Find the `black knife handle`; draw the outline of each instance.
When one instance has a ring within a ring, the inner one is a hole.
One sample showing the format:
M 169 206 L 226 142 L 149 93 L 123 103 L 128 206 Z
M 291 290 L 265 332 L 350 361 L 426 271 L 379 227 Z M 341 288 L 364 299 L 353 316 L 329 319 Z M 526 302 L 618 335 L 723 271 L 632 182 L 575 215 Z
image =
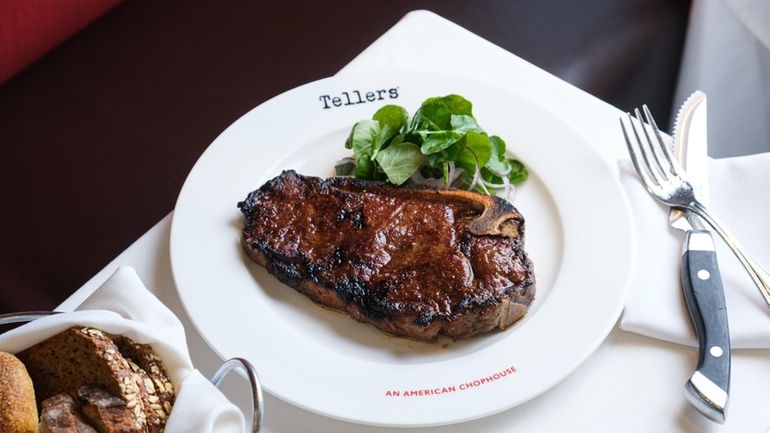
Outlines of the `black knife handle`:
M 688 384 L 688 389 L 698 391 L 702 399 L 710 403 L 714 410 L 721 411 L 721 422 L 724 422 L 724 411 L 729 391 L 730 375 L 730 341 L 725 299 L 713 241 L 709 232 L 704 230 L 688 231 L 682 258 L 682 284 L 687 304 L 699 343 L 699 353 L 696 371 Z

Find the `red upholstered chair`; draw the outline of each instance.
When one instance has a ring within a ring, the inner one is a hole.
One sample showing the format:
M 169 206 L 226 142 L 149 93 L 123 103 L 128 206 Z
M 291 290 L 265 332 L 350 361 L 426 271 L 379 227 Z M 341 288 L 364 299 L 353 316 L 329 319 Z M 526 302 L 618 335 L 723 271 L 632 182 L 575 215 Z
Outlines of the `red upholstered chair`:
M 120 0 L 0 0 L 0 85 L 15 74 L 100 16 L 120 2 Z

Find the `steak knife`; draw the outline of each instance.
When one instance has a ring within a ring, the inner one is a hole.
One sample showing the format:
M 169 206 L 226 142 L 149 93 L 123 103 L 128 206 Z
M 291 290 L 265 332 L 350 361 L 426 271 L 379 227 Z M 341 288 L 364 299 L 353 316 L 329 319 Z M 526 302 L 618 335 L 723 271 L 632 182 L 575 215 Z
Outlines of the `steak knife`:
M 706 417 L 721 424 L 725 422 L 730 380 L 730 360 L 731 356 L 728 323 L 724 293 L 712 236 L 696 214 L 672 209 L 669 217 L 671 226 L 686 233 L 682 256 L 682 286 L 699 345 L 697 367 L 685 385 L 685 393 L 689 402 Z M 674 128 L 674 147 L 676 158 L 686 172 L 694 188 L 700 191 L 704 200 L 708 200 L 707 181 L 707 102 L 705 93 L 696 90 L 684 103 L 677 116 Z

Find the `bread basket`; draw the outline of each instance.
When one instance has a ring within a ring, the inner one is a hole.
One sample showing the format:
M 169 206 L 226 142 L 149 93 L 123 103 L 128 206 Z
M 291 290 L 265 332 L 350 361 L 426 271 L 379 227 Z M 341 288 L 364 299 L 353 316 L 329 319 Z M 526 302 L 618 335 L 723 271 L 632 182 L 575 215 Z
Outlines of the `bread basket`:
M 263 399 L 261 386 L 255 369 L 250 362 L 242 358 L 232 358 L 225 361 L 209 380 L 193 367 L 190 359 L 183 327 L 174 314 L 169 310 L 143 286 L 133 269 L 122 267 L 101 287 L 74 312 L 59 312 L 43 311 L 0 314 L 0 326 L 21 323 L 25 324 L 4 332 L 0 329 L 0 350 L 12 353 L 17 353 L 73 326 L 95 327 L 113 335 L 126 335 L 142 343 L 151 344 L 168 366 L 169 376 L 177 391 L 177 400 L 173 407 L 165 433 L 174 433 L 178 431 L 217 431 L 222 422 L 226 423 L 229 431 L 240 431 L 240 426 L 245 426 L 245 432 L 259 432 L 261 424 L 263 411 Z M 238 370 L 248 381 L 252 403 L 251 427 L 244 416 L 218 389 L 225 376 L 232 370 Z M 204 424 L 198 421 L 206 421 L 208 427 L 194 428 Z M 216 409 L 207 415 L 206 408 Z M 174 411 L 179 413 L 173 423 Z

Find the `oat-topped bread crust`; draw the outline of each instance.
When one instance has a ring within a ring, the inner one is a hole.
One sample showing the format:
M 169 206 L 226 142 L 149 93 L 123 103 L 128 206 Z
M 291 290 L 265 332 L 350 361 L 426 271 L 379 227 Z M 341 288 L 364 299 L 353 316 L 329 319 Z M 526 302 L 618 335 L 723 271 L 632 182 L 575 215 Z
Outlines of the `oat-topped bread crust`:
M 175 400 L 175 393 L 173 385 L 170 380 L 163 362 L 150 345 L 137 343 L 125 336 L 118 336 L 113 338 L 122 355 L 126 358 L 133 371 L 145 373 L 147 377 L 143 377 L 142 383 L 149 396 L 148 422 L 149 426 L 163 425 L 170 414 Z
M 137 365 L 130 355 L 124 356 L 111 337 L 97 329 L 86 327 L 73 327 L 42 342 L 22 352 L 18 356 L 26 365 L 32 378 L 39 401 L 60 393 L 77 394 L 77 390 L 82 386 L 102 388 L 109 393 L 122 399 L 130 409 L 136 426 L 144 433 L 159 433 L 163 432 L 168 415 L 160 402 L 161 411 L 157 410 L 160 399 L 154 386 L 147 386 L 153 382 L 148 373 Z

